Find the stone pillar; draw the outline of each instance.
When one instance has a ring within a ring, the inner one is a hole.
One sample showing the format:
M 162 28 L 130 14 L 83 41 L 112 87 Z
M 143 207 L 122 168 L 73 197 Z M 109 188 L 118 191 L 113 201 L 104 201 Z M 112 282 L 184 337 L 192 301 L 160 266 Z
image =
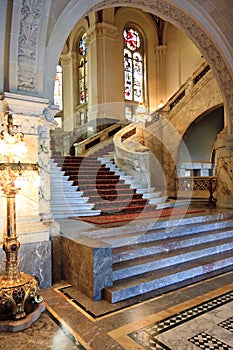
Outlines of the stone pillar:
M 118 35 L 117 28 L 112 23 L 103 22 L 101 23 L 94 23 L 87 33 L 88 57 L 88 66 L 89 84 L 88 88 L 89 92 L 88 103 L 88 110 L 89 120 L 109 118 L 118 119 L 124 114 L 124 108 L 122 108 L 121 104 L 116 105 L 116 103 L 122 100 L 123 96 L 123 88 L 119 79 L 117 60 L 117 54 L 116 39 Z
M 63 115 L 64 121 L 64 131 L 72 131 L 76 126 L 76 110 L 78 94 L 77 86 L 78 80 L 77 62 L 78 56 L 77 52 L 69 52 L 66 54 L 61 54 L 61 64 L 63 72 L 63 99 L 64 107 L 63 105 L 64 117 Z
M 165 102 L 167 98 L 166 91 L 166 56 L 167 46 L 165 45 L 159 45 L 155 47 L 156 63 L 156 80 L 155 78 L 156 84 L 156 97 L 157 101 L 156 102 L 158 107 L 161 102 Z
M 218 178 L 217 181 L 217 207 L 232 209 L 233 207 L 233 135 L 229 135 L 223 131 L 218 135 L 217 140 L 215 144 L 216 160 L 216 174 Z
M 53 122 L 53 117 L 57 110 L 49 107 L 49 101 L 41 98 L 9 93 L 5 93 L 2 97 L 1 104 L 1 111 L 5 112 L 8 111 L 13 115 L 13 124 L 20 126 L 24 136 L 24 140 L 28 148 L 27 154 L 19 158 L 20 162 L 25 163 L 34 163 L 38 162 L 40 166 L 40 183 L 39 188 L 34 182 L 34 172 L 28 172 L 27 177 L 29 185 L 19 191 L 16 197 L 16 220 L 17 231 L 21 245 L 19 252 L 20 268 L 23 272 L 35 275 L 39 278 L 42 287 L 48 287 L 51 283 L 51 246 L 50 237 L 54 230 L 55 225 L 57 231 L 59 231 L 52 218 L 50 207 L 50 129 L 55 127 L 55 122 Z M 0 201 L 0 206 L 2 210 L 0 214 L 0 242 L 3 241 L 3 232 L 6 226 L 6 203 L 4 195 L 1 192 Z M 5 121 L 3 112 L 0 115 L 1 123 Z M 1 271 L 2 253 L 0 250 L 0 269 Z M 4 162 L 4 159 L 0 159 L 0 162 Z

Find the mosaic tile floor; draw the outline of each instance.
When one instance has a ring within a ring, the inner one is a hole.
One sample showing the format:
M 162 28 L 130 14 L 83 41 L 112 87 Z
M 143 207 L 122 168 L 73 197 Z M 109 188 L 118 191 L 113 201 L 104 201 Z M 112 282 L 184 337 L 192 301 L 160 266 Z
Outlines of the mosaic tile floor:
M 233 313 L 233 291 L 232 291 L 192 308 L 190 308 L 174 315 L 153 325 L 132 333 L 129 335 L 137 342 L 141 344 L 146 349 L 164 349 L 168 350 L 175 349 L 197 349 L 198 347 L 202 349 L 233 349 L 233 339 L 232 326 L 233 318 L 231 317 Z
M 9 350 L 40 350 L 71 350 L 75 349 L 90 350 L 119 350 L 123 349 L 132 350 L 154 349 L 159 350 L 192 350 L 196 349 L 213 350 L 226 350 L 233 349 L 233 272 L 229 272 L 220 276 L 171 292 L 145 300 L 131 300 L 113 305 L 105 301 L 94 302 L 87 299 L 73 287 L 64 283 L 40 291 L 43 296 L 46 309 L 38 320 L 29 328 L 23 331 L 15 333 L 0 333 L 0 349 Z

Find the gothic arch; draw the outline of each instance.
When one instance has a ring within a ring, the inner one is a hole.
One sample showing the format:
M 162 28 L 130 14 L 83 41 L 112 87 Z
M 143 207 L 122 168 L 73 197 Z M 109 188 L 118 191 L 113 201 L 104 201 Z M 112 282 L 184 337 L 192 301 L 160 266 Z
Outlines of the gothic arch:
M 220 36 L 215 27 L 211 26 L 210 17 L 198 9 L 198 5 L 193 5 L 190 0 L 186 1 L 185 6 L 181 9 L 175 0 L 155 0 L 147 1 L 133 0 L 129 3 L 127 0 L 92 1 L 83 0 L 78 2 L 70 1 L 57 20 L 47 45 L 46 64 L 44 72 L 44 85 L 45 97 L 51 97 L 54 74 L 50 74 L 54 72 L 57 60 L 60 55 L 63 43 L 71 30 L 80 18 L 89 12 L 93 12 L 108 7 L 121 6 L 136 7 L 145 11 L 150 12 L 173 24 L 185 32 L 199 49 L 210 65 L 219 84 L 223 97 L 227 123 L 229 134 L 231 131 L 233 120 L 233 103 L 232 99 L 233 83 L 232 73 L 230 68 L 231 64 L 229 59 L 230 55 L 229 51 Z M 53 52 L 52 56 L 49 54 Z M 192 12 L 192 18 L 190 15 Z

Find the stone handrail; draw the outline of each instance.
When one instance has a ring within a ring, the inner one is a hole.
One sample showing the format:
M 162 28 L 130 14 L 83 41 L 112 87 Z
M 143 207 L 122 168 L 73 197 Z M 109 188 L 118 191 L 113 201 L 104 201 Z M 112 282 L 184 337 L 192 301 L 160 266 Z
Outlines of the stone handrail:
M 210 67 L 205 61 L 192 75 L 179 89 L 167 102 L 162 108 L 162 110 L 166 111 L 170 111 L 179 104 L 180 101 L 187 95 L 188 91 L 198 83 L 210 70 Z
M 125 171 L 128 175 L 132 175 L 135 181 L 142 187 L 146 188 L 151 186 L 150 165 L 150 154 L 146 148 L 136 142 L 131 145 L 128 142 L 126 147 L 125 143 L 127 140 L 129 135 L 133 134 L 134 136 L 136 133 L 137 125 L 138 124 L 134 123 L 127 126 L 116 134 L 113 139 L 114 144 L 115 148 L 115 162 L 118 167 L 123 171 Z
M 117 123 L 99 132 L 94 135 L 89 137 L 82 141 L 78 143 L 74 144 L 75 150 L 75 156 L 83 156 L 93 147 L 101 143 L 102 142 L 112 138 L 112 136 L 120 130 L 126 125 L 122 123 Z

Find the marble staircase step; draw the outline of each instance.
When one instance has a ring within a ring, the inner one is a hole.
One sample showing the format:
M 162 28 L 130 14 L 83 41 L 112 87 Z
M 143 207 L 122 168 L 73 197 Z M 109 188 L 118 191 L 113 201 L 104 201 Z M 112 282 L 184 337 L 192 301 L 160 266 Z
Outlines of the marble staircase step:
M 58 206 L 63 205 L 67 203 L 71 206 L 75 206 L 77 204 L 83 204 L 87 203 L 89 199 L 86 197 L 75 197 L 77 196 L 69 197 L 61 196 L 59 197 L 55 196 L 51 196 L 51 205 L 56 205 Z
M 192 234 L 190 233 L 183 236 L 167 237 L 169 238 L 159 240 L 140 243 L 136 244 L 132 244 L 127 246 L 122 246 L 118 248 L 113 248 L 113 263 L 116 263 L 137 258 L 144 256 L 147 256 L 163 252 L 167 252 L 173 249 L 177 249 L 187 247 L 192 245 L 201 243 L 212 242 L 216 240 L 228 238 L 233 236 L 233 226 L 218 229 L 199 232 Z
M 69 207 L 66 211 L 66 209 L 61 209 L 61 211 L 57 211 L 53 213 L 53 217 L 56 219 L 69 218 L 67 217 L 76 216 L 96 216 L 101 214 L 102 213 L 98 210 L 92 209 L 80 209 L 72 211 Z
M 133 244 L 147 243 L 154 242 L 161 240 L 164 240 L 165 243 L 168 238 L 171 239 L 177 237 L 182 240 L 183 236 L 189 235 L 191 236 L 196 233 L 206 232 L 212 230 L 216 230 L 233 229 L 233 224 L 232 220 L 229 220 L 228 217 L 216 216 L 217 220 L 208 216 L 197 216 L 199 217 L 183 218 L 181 224 L 180 220 L 170 220 L 168 228 L 166 227 L 167 221 L 159 222 L 155 224 L 153 229 L 152 229 L 147 232 L 142 231 L 121 233 L 117 235 L 109 235 L 105 237 L 101 237 L 102 240 L 113 248 L 120 247 L 122 250 Z
M 142 198 L 138 195 L 133 193 L 129 194 L 124 192 L 123 192 L 120 194 L 116 192 L 115 194 L 109 194 L 109 192 L 105 193 L 107 194 L 98 193 L 96 190 L 96 193 L 90 193 L 88 196 L 90 200 L 96 203 L 100 202 L 109 201 L 109 205 L 112 201 L 113 202 L 126 199 L 127 201 L 130 197 L 131 199 L 130 195 L 132 196 L 133 199 L 140 199 Z
M 136 275 L 159 269 L 170 266 L 172 269 L 172 266 L 180 263 L 184 263 L 190 261 L 203 257 L 208 256 L 230 250 L 233 252 L 233 237 L 231 237 L 210 242 L 197 244 L 183 248 L 176 249 L 165 252 L 160 253 L 133 259 L 117 263 L 113 265 L 113 280 L 118 280 L 130 277 Z
M 88 203 L 89 198 L 83 196 L 83 191 L 77 191 L 78 187 L 73 185 L 73 181 L 68 181 L 68 177 L 64 176 L 62 171 L 53 170 L 56 168 L 56 163 L 51 161 L 50 166 L 51 171 L 50 174 L 51 184 L 50 188 L 51 194 L 51 211 L 55 219 L 62 218 L 66 218 L 72 216 L 87 216 L 100 215 L 101 211 L 94 208 L 95 203 Z
M 100 174 L 97 173 L 93 174 L 89 174 L 84 176 L 80 174 L 70 174 L 68 180 L 71 181 L 78 180 L 87 181 L 85 180 L 93 181 L 97 180 L 101 181 L 101 180 L 105 181 L 112 180 L 118 180 L 119 178 L 120 177 L 115 175 L 109 174 Z
M 165 203 L 167 199 L 167 197 L 165 196 L 158 196 L 160 197 L 149 198 L 148 200 L 149 204 L 153 204 L 156 205 L 156 209 L 157 207 L 157 205 L 163 203 Z
M 103 208 L 99 208 L 98 204 L 95 205 L 96 209 L 101 209 L 101 212 L 104 214 L 108 214 L 115 215 L 120 214 L 133 213 L 131 212 L 137 213 L 146 210 L 151 210 L 148 206 L 142 205 L 123 206 L 110 206 L 109 204 Z
M 79 185 L 81 186 L 80 189 L 84 191 L 93 190 L 93 189 L 95 190 L 97 189 L 98 191 L 102 189 L 103 190 L 109 189 L 110 190 L 114 189 L 115 190 L 126 190 L 130 188 L 123 182 L 117 181 L 119 182 L 105 183 L 95 183 L 89 182 L 88 184 L 84 182 L 81 184 Z M 76 186 L 77 186 L 80 184 L 76 181 L 74 181 L 73 185 Z
M 165 202 L 157 203 L 156 206 L 157 209 L 161 209 L 177 207 L 188 206 L 190 204 L 191 200 L 189 199 L 175 199 L 177 200 L 171 199 L 167 199 Z M 203 200 L 202 203 L 203 205 Z
M 139 205 L 144 205 L 146 204 L 146 200 L 139 198 L 126 198 L 122 196 L 119 196 L 117 200 L 108 200 L 108 201 L 109 206 L 115 206 L 119 207 L 129 205 L 134 205 L 132 204 Z M 106 205 L 106 200 L 105 202 L 104 200 L 99 203 L 98 201 L 95 205 L 104 206 Z
M 54 205 L 53 205 L 58 211 L 65 210 L 77 211 L 80 210 L 89 210 L 94 208 L 95 204 L 93 203 L 81 202 L 83 203 L 66 203 L 68 202 L 59 203 L 55 202 L 57 203 Z
M 152 193 L 156 190 L 154 189 L 156 188 L 152 187 L 141 188 L 140 187 L 136 189 L 136 192 L 140 194 Z M 157 191 L 156 193 L 158 193 Z
M 98 185 L 98 188 L 86 189 L 85 193 L 89 196 L 94 195 L 94 196 L 97 195 L 99 196 L 104 195 L 116 195 L 121 194 L 130 195 L 134 194 L 137 195 L 137 193 L 135 193 L 135 190 L 131 189 L 126 186 L 120 186 L 116 185 L 118 186 L 112 186 L 108 188 L 100 188 Z
M 94 175 L 98 174 L 99 175 L 106 175 L 107 172 L 109 175 L 113 175 L 116 174 L 112 171 L 108 171 L 110 170 L 106 168 L 99 168 L 98 171 L 93 170 L 79 169 L 78 168 L 73 170 L 73 169 L 70 168 L 69 171 L 69 175 L 77 175 L 81 176 L 92 175 L 90 174 Z M 65 175 L 65 172 L 64 173 Z
M 114 285 L 110 287 L 104 288 L 103 293 L 104 298 L 113 303 L 133 297 L 141 295 L 148 292 L 158 290 L 168 286 L 172 289 L 177 283 L 181 283 L 183 281 L 187 281 L 186 284 L 192 283 L 194 278 L 198 278 L 200 280 L 207 278 L 211 272 L 212 274 L 218 274 L 218 270 L 228 268 L 233 265 L 233 250 L 228 250 L 228 251 L 198 258 L 193 260 L 167 267 L 147 272 L 144 274 L 138 274 L 132 277 L 114 282 Z
M 160 197 L 161 196 L 161 192 L 157 191 L 158 192 L 149 192 L 143 193 L 143 198 L 147 199 L 151 199 Z M 135 191 L 138 193 L 141 193 L 137 191 Z
M 200 280 L 204 279 L 207 273 L 217 274 L 219 269 L 230 269 L 233 265 L 233 227 L 232 212 L 227 213 L 219 213 L 211 215 L 207 214 L 191 217 L 183 217 L 182 222 L 178 219 L 156 222 L 149 230 L 145 231 L 145 227 L 142 227 L 142 231 L 135 232 L 125 228 L 123 233 L 117 235 L 115 231 L 106 235 L 102 234 L 101 240 L 112 247 L 113 275 L 113 286 L 105 288 L 103 294 L 106 299 L 113 303 L 152 291 L 167 287 L 171 288 L 177 283 L 182 281 L 186 286 L 191 278 L 196 278 Z
M 83 197 L 83 192 L 81 191 L 66 191 L 63 189 L 59 188 L 59 191 L 52 191 L 51 196 L 52 201 L 54 199 L 60 200 L 58 199 L 68 199 L 73 200 L 81 198 L 81 197 L 85 198 L 87 197 Z

